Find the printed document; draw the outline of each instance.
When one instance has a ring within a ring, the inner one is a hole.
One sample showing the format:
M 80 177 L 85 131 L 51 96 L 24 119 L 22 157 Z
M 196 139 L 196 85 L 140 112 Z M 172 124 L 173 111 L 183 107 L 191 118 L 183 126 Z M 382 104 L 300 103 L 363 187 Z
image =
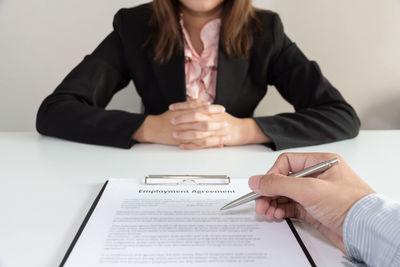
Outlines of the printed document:
M 69 267 L 105 266 L 165 266 L 169 267 L 184 266 L 227 266 L 231 267 L 240 266 L 264 266 L 310 266 L 309 262 L 286 221 L 266 221 L 264 217 L 255 215 L 253 202 L 229 210 L 219 211 L 222 206 L 239 197 L 250 192 L 246 179 L 233 179 L 229 185 L 182 185 L 170 186 L 146 185 L 135 179 L 110 179 L 95 208 L 68 257 L 64 266 Z

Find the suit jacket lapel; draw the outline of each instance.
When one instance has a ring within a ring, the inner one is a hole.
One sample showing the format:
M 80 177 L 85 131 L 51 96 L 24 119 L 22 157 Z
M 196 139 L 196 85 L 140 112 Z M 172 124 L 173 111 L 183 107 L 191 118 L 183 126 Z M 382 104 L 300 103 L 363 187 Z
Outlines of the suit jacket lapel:
M 226 108 L 228 112 L 233 104 L 233 102 L 241 90 L 248 71 L 249 61 L 247 58 L 234 58 L 230 59 L 224 50 L 221 43 L 219 48 L 218 63 L 217 82 L 216 91 L 216 95 L 214 103 L 222 105 Z
M 184 56 L 183 52 L 177 52 L 173 53 L 170 61 L 164 64 L 159 64 L 153 61 L 154 55 L 154 47 L 148 50 L 148 55 L 152 63 L 153 69 L 156 77 L 155 77 L 158 81 L 159 86 L 162 96 L 166 101 L 167 105 L 178 102 L 182 102 L 186 100 L 185 72 L 184 63 Z

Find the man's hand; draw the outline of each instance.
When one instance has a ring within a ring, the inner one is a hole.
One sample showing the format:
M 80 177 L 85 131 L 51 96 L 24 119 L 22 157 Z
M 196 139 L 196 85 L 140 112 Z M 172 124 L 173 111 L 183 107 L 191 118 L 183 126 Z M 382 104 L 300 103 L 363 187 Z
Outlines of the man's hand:
M 374 192 L 347 164 L 340 156 L 333 154 L 311 153 L 286 153 L 279 156 L 272 168 L 263 176 L 255 176 L 249 179 L 249 185 L 253 191 L 266 197 L 261 198 L 256 201 L 256 213 L 265 215 L 267 219 L 271 219 L 276 218 L 281 219 L 286 217 L 299 219 L 307 222 L 311 224 L 329 239 L 332 243 L 346 253 L 344 247 L 342 236 L 342 230 L 345 217 L 352 206 L 360 199 L 365 196 Z M 333 159 L 338 158 L 339 162 L 327 170 L 313 177 L 301 178 L 295 178 L 287 176 L 290 173 L 294 173 L 321 162 Z

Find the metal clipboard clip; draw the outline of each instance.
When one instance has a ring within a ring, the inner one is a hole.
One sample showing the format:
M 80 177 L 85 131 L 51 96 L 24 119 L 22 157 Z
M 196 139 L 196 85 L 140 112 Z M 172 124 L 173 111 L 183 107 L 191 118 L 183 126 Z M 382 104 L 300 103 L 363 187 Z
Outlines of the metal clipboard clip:
M 145 184 L 148 185 L 230 185 L 230 177 L 226 175 L 147 175 L 145 178 Z

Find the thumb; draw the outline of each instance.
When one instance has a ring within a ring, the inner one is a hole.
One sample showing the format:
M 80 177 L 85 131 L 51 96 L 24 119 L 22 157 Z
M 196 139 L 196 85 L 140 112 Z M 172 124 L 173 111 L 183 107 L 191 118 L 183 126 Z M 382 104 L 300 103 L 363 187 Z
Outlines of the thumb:
M 256 193 L 263 196 L 284 196 L 292 199 L 302 204 L 304 197 L 310 196 L 310 195 L 315 187 L 316 178 L 296 178 L 274 173 L 273 173 L 262 176 L 254 176 L 250 178 L 249 183 L 250 188 Z

